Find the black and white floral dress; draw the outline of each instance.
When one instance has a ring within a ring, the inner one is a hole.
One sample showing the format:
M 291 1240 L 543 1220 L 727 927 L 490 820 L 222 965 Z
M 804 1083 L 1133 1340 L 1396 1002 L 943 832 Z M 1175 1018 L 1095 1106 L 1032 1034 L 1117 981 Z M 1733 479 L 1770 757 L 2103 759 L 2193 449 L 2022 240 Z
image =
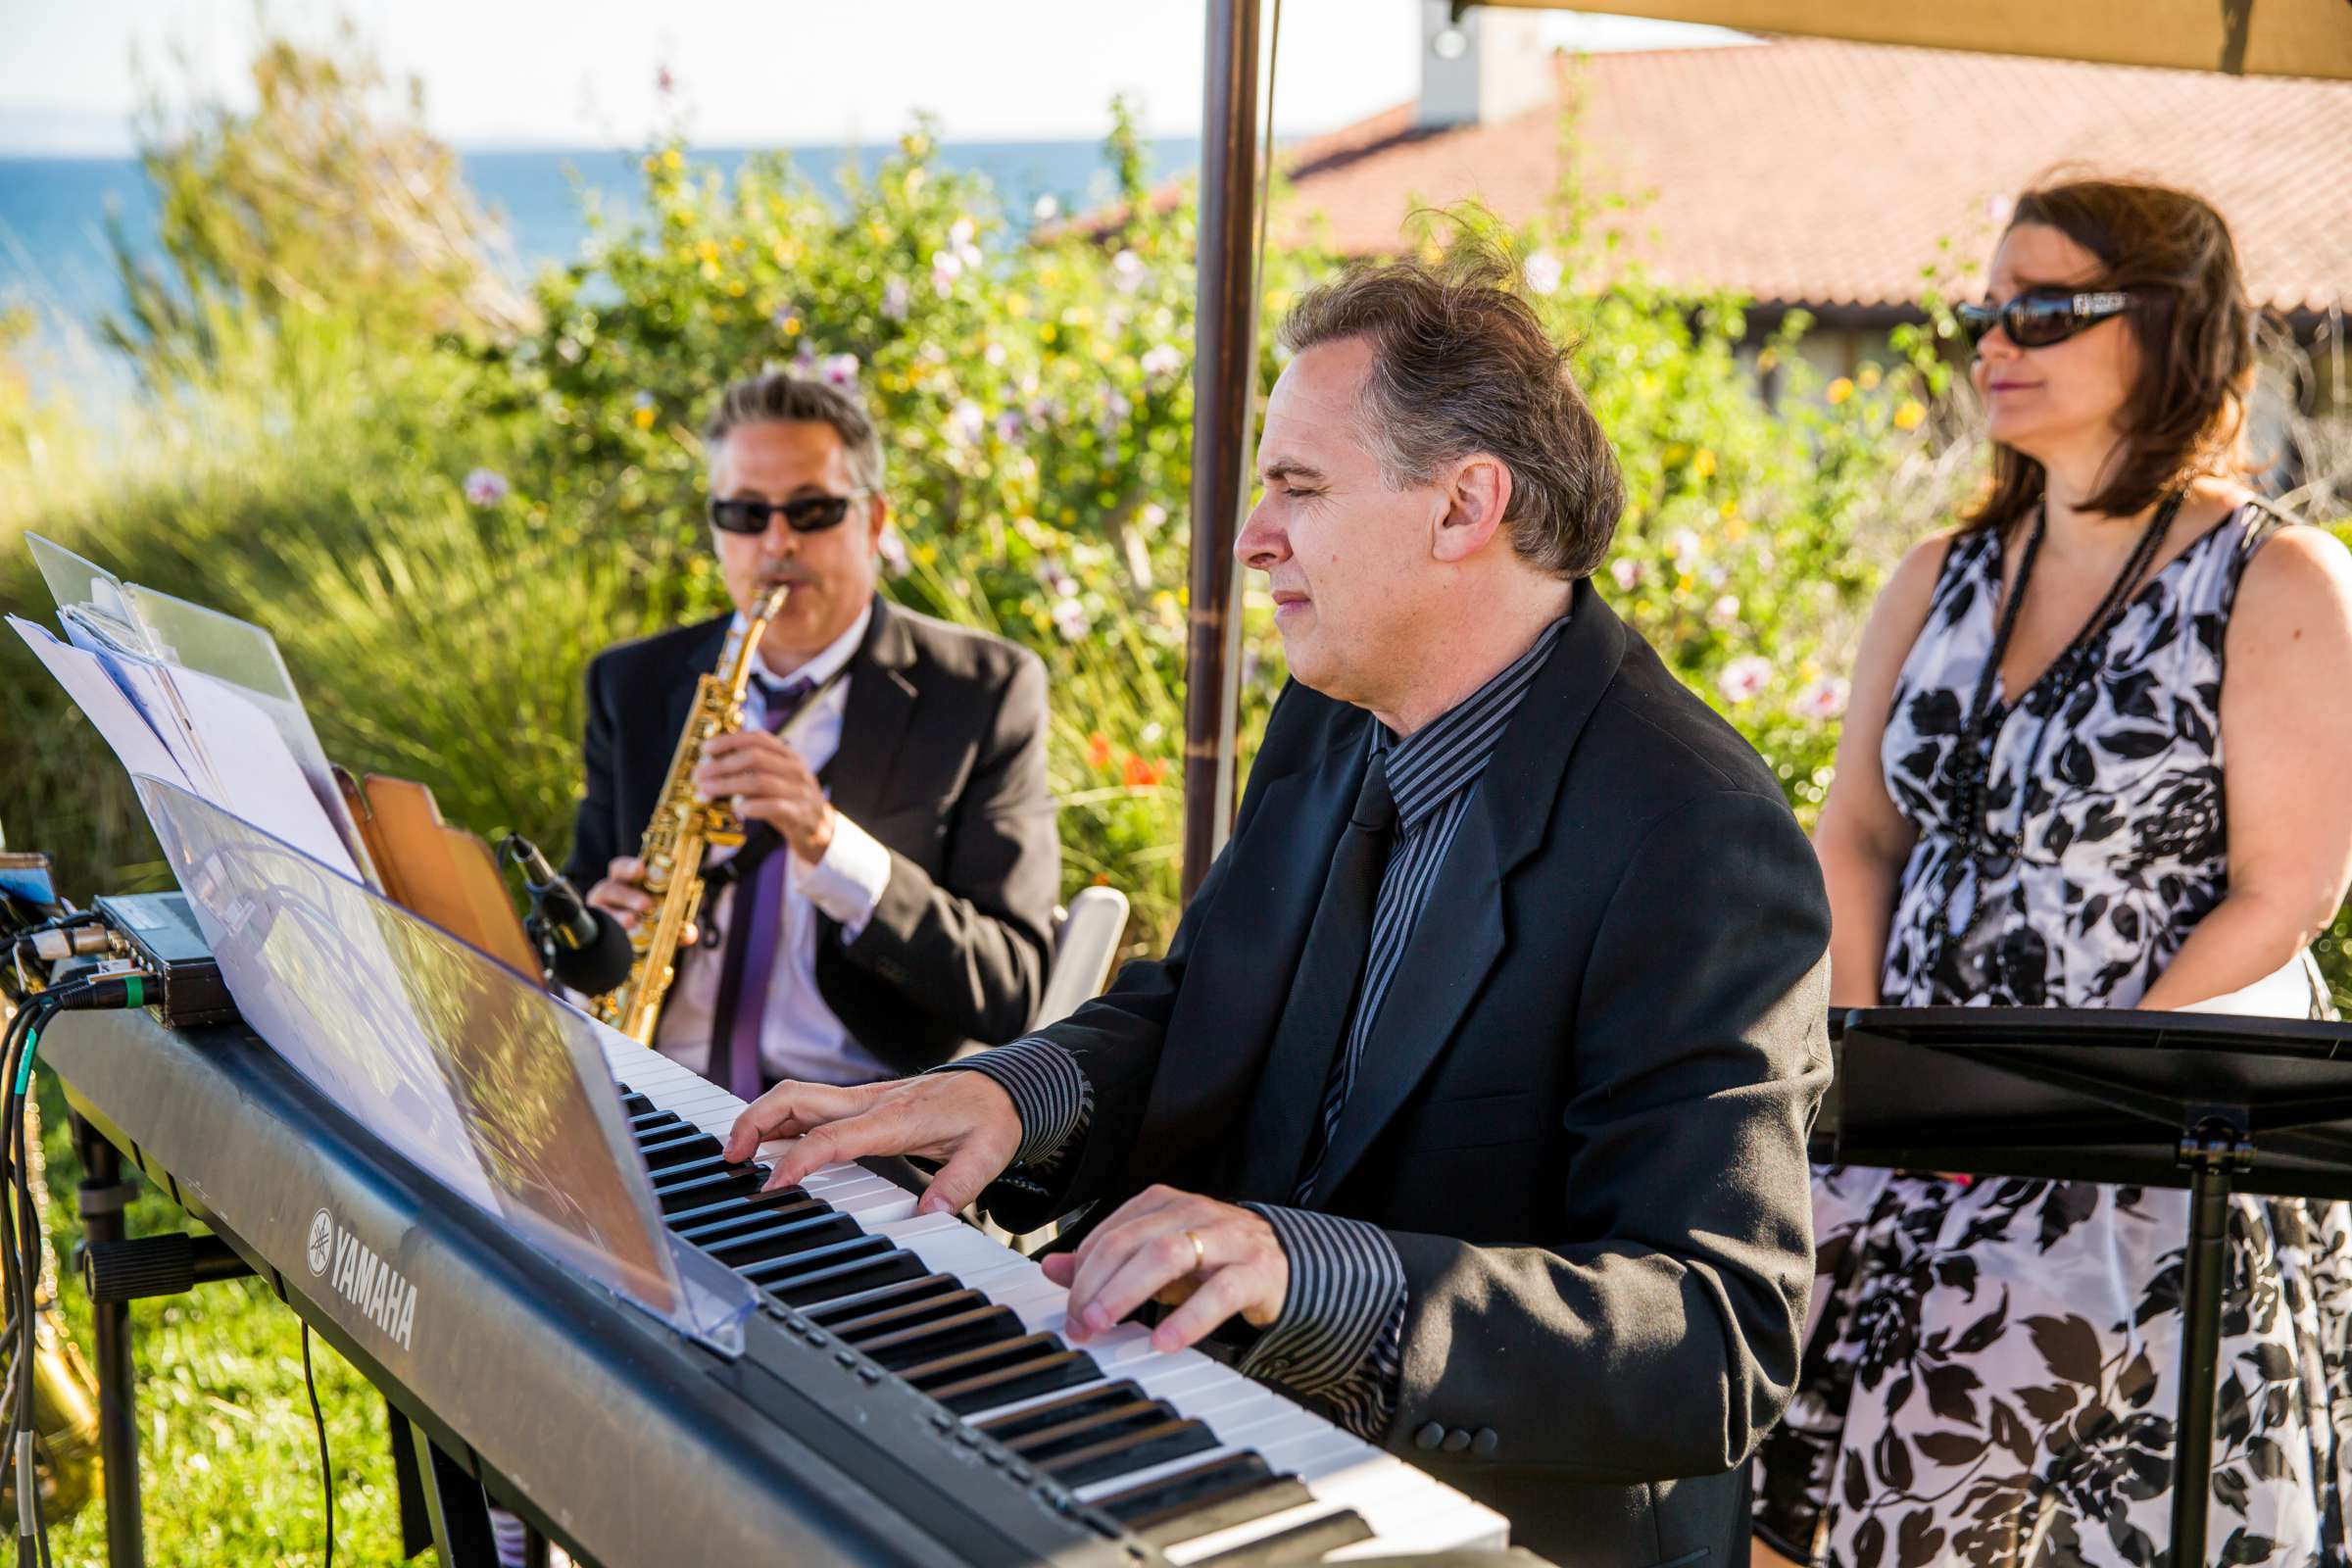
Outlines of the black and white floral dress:
M 2042 1180 L 1957 1180 L 1838 1166 L 1815 1171 L 1817 1281 L 1796 1399 L 1759 1457 L 1757 1533 L 1786 1555 L 1836 1567 L 2167 1565 L 2185 1192 Z M 1962 534 L 1947 551 L 1925 626 L 1902 665 L 1881 754 L 1886 785 L 1919 838 L 1900 879 L 1881 990 L 1887 1004 L 2133 1005 L 2228 886 L 2219 713 L 2225 631 L 2244 564 L 2270 531 L 2270 514 L 2247 506 L 2214 526 L 2140 588 L 2098 648 L 2096 668 L 2054 714 L 2048 681 L 2032 688 L 1996 730 L 1984 797 L 1991 841 L 2013 852 L 1972 864 L 1950 823 L 1951 758 L 1994 634 L 2003 543 L 1992 534 Z M 2347 1564 L 2343 1506 L 2352 1461 L 2352 1227 L 2345 1204 L 2234 1198 L 2208 1563 Z M 1939 906 L 1952 937 L 1931 935 Z

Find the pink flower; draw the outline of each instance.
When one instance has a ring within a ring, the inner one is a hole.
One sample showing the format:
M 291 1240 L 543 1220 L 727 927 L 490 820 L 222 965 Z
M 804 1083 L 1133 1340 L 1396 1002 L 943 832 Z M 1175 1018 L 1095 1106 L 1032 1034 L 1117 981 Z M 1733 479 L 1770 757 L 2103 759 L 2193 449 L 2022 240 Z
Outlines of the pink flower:
M 467 502 L 478 508 L 486 508 L 497 505 L 511 494 L 511 484 L 502 474 L 490 468 L 477 466 L 468 472 L 463 482 L 463 493 Z
M 857 355 L 845 352 L 828 356 L 822 361 L 821 373 L 828 383 L 837 387 L 845 387 L 853 384 L 857 379 L 859 368 L 859 361 Z
M 1736 659 L 1727 663 L 1718 674 L 1718 689 L 1727 701 L 1736 704 L 1746 703 L 1761 695 L 1770 683 L 1773 671 L 1770 662 L 1762 657 L 1751 655 Z
M 998 416 L 994 425 L 996 436 L 1001 443 L 1010 445 L 1018 439 L 1024 428 L 1023 418 L 1019 411 L 1007 410 Z
M 911 562 L 904 542 L 895 528 L 886 526 L 877 543 L 877 553 L 886 570 L 893 576 L 905 575 L 911 567 Z
M 977 403 L 966 399 L 958 402 L 949 416 L 946 428 L 946 435 L 951 444 L 960 447 L 969 447 L 978 444 L 986 428 L 985 415 Z
M 1827 720 L 1838 716 L 1845 709 L 1850 693 L 1850 685 L 1846 679 L 1835 676 L 1823 676 L 1808 684 L 1791 705 L 1792 710 L 1802 717 L 1817 720 Z
M 1696 532 L 1689 527 L 1676 529 L 1669 539 L 1669 552 L 1677 565 L 1687 567 L 1697 559 L 1703 548 L 1702 542 Z
M 1145 352 L 1138 363 L 1148 378 L 1154 380 L 1174 377 L 1183 368 L 1183 354 L 1178 348 L 1170 344 L 1160 344 Z
M 1131 250 L 1123 249 L 1112 258 L 1111 267 L 1114 287 L 1122 294 L 1133 294 L 1141 287 L 1146 277 L 1146 263 Z
M 1643 573 L 1641 564 L 1629 558 L 1620 556 L 1611 563 L 1611 578 L 1620 592 L 1631 592 L 1641 581 Z
M 1709 623 L 1718 628 L 1728 628 L 1737 623 L 1741 603 L 1737 595 L 1725 594 L 1718 598 L 1710 608 L 1708 617 Z
M 1539 251 L 1525 259 L 1522 270 L 1527 286 L 1533 292 L 1540 295 L 1549 295 L 1556 291 L 1563 277 L 1563 265 L 1559 259 L 1547 252 Z
M 885 284 L 880 308 L 885 318 L 894 321 L 905 320 L 909 312 L 911 297 L 911 288 L 903 277 L 893 276 Z
M 1076 642 L 1085 636 L 1090 628 L 1090 619 L 1084 607 L 1076 597 L 1063 597 L 1055 602 L 1051 611 L 1051 616 L 1057 630 L 1066 641 Z

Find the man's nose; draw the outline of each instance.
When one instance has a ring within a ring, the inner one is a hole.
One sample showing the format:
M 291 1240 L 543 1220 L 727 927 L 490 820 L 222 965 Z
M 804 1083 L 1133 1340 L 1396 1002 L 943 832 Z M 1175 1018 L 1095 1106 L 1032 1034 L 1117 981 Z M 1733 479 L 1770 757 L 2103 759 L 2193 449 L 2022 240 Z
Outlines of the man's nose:
M 1261 498 L 1248 515 L 1234 547 L 1237 560 L 1247 568 L 1268 571 L 1287 554 L 1287 538 L 1276 516 L 1269 498 Z

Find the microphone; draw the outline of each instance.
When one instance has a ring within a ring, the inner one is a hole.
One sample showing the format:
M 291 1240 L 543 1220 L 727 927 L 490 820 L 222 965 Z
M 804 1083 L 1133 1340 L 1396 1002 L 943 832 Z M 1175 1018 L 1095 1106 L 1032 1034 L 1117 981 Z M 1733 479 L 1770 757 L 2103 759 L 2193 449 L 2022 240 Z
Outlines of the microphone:
M 532 906 L 524 925 L 554 978 L 583 994 L 595 996 L 613 990 L 627 979 L 636 957 L 628 933 L 613 916 L 587 904 L 571 883 L 552 866 L 535 844 L 512 832 L 501 842 L 501 852 L 520 869 Z

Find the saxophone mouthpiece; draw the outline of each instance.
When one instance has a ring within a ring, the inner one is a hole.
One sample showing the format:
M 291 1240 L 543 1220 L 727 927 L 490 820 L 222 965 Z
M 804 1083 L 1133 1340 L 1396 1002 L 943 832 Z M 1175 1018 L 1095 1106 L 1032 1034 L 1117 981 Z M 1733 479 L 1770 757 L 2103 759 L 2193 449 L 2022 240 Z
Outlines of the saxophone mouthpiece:
M 769 588 L 762 601 L 756 618 L 763 621 L 771 619 L 779 613 L 793 589 L 794 584 L 788 581 L 775 584 Z

